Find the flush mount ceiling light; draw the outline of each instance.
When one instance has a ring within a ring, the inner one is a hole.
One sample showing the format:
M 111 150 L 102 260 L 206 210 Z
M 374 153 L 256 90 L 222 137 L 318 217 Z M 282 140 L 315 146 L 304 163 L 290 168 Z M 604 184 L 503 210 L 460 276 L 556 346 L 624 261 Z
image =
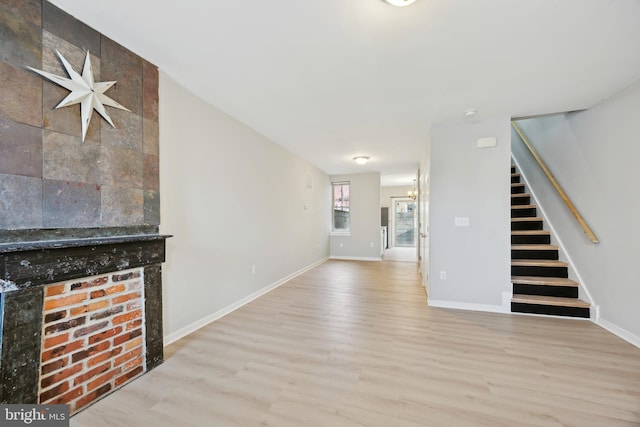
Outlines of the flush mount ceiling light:
M 366 156 L 356 156 L 358 157 L 354 157 L 353 159 L 357 164 L 362 165 L 366 164 L 369 160 L 370 158 Z
M 401 7 L 407 6 L 415 2 L 415 0 L 383 0 L 386 2 L 394 6 Z
M 467 118 L 471 118 L 477 114 L 477 111 L 473 109 L 468 109 L 464 111 L 464 117 Z

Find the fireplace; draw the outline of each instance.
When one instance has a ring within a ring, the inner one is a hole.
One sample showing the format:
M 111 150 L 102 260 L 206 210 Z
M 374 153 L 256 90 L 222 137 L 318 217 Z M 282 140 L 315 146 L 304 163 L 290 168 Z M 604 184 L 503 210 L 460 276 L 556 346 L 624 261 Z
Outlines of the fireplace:
M 34 235 L 38 238 L 14 243 L 0 243 L 0 330 L 0 403 L 31 403 L 68 404 L 72 414 L 157 366 L 163 362 L 161 264 L 165 259 L 165 236 L 149 232 L 149 227 L 134 227 L 134 230 L 120 229 L 116 230 L 100 229 L 100 236 L 92 236 L 92 229 L 85 230 L 81 233 L 48 233 L 42 230 Z

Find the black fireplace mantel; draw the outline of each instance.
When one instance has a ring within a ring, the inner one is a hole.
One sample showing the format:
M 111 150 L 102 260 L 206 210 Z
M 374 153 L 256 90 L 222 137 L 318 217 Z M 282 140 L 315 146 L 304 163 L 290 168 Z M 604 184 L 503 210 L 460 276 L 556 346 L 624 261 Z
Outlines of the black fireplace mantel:
M 171 236 L 155 234 L 142 234 L 138 235 L 126 235 L 69 239 L 0 243 L 0 292 L 9 292 L 52 283 L 160 263 L 165 262 L 165 240 Z
M 73 235 L 66 233 L 37 233 L 36 237 L 13 242 L 9 241 L 12 236 L 0 236 L 0 262 L 0 292 L 4 308 L 0 325 L 2 337 L 0 341 L 0 403 L 37 403 L 44 285 L 135 268 L 144 268 L 146 366 L 149 371 L 163 362 L 162 302 L 161 264 L 165 261 L 166 239 L 172 236 L 150 233 L 133 234 L 120 231 L 101 236 L 91 236 L 91 230 Z

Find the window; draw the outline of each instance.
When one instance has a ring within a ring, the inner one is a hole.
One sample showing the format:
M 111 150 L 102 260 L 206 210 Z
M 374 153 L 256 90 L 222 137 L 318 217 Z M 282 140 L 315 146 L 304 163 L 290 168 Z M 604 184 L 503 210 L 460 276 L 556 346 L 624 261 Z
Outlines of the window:
M 336 183 L 332 183 L 333 191 L 333 231 L 342 232 L 349 232 L 350 228 L 350 182 L 338 182 Z

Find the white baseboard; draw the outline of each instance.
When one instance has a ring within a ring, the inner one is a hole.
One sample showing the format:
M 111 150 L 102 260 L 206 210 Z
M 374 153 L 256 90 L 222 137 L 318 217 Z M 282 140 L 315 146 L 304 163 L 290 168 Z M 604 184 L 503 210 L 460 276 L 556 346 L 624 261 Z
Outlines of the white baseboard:
M 247 304 L 296 277 L 317 266 L 327 261 L 329 257 L 322 259 L 287 276 L 245 297 L 240 300 L 221 309 L 168 335 L 164 336 L 164 346 L 167 346 L 214 321 L 219 319 Z
M 491 305 L 468 303 L 452 301 L 428 299 L 428 305 L 432 307 L 445 308 L 457 309 L 475 311 L 489 312 L 498 313 L 510 313 L 510 308 L 505 306 Z
M 330 259 L 338 260 L 342 260 L 363 261 L 380 261 L 383 259 L 380 257 L 360 257 L 340 256 L 330 256 Z
M 640 348 L 640 337 L 608 321 L 601 318 L 596 319 L 596 323 L 603 328 L 633 345 Z

